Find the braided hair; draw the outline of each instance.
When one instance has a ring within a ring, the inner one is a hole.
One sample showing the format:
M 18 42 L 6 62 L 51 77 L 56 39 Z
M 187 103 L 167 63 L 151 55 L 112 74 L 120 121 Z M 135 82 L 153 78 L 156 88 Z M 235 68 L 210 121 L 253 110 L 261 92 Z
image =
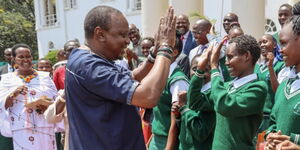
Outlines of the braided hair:
M 292 30 L 294 34 L 294 35 L 299 36 L 300 36 L 300 15 L 295 15 L 291 17 L 287 20 L 287 23 L 291 23 L 292 25 Z
M 300 1 L 294 5 L 292 9 L 292 15 L 300 15 Z

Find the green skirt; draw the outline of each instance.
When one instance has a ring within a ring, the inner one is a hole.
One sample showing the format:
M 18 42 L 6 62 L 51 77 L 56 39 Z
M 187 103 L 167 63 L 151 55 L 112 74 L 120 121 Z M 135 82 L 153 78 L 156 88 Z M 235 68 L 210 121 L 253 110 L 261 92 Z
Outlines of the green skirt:
M 0 134 L 0 150 L 13 150 L 13 142 L 12 138 L 5 137 Z

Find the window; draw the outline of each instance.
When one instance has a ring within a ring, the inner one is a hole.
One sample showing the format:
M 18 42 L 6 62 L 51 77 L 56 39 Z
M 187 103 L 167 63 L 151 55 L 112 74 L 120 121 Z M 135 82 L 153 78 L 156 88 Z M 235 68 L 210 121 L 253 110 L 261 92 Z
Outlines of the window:
M 67 9 L 71 9 L 76 7 L 77 5 L 77 4 L 76 0 L 64 0 L 64 8 Z
M 130 12 L 137 12 L 141 11 L 141 5 L 142 7 L 141 0 L 127 0 L 127 11 Z
M 56 8 L 56 0 L 44 0 L 44 22 L 43 26 L 53 26 L 55 25 L 57 21 Z
M 274 22 L 275 21 L 273 21 L 270 19 L 266 19 L 265 30 L 266 33 L 268 33 L 272 34 L 276 32 L 277 32 L 277 28 Z

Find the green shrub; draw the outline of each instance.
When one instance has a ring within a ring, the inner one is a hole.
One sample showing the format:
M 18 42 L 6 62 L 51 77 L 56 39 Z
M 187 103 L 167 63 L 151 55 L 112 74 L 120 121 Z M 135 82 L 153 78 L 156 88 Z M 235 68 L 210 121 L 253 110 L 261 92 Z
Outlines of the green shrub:
M 57 64 L 57 56 L 56 58 L 58 50 L 52 50 L 48 52 L 48 54 L 43 58 L 50 60 L 53 66 L 56 62 Z

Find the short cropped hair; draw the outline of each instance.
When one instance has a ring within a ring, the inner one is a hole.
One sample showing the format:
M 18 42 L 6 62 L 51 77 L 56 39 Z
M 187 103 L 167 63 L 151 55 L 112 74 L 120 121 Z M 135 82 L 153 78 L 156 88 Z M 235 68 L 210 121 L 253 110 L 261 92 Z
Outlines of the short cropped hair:
M 236 37 L 232 39 L 231 39 L 229 43 L 235 43 L 239 54 L 245 54 L 248 50 L 252 56 L 252 61 L 253 65 L 255 65 L 260 56 L 261 50 L 259 45 L 255 38 L 249 35 L 241 35 Z
M 85 37 L 86 39 L 90 39 L 94 34 L 94 29 L 98 26 L 107 31 L 110 29 L 112 19 L 111 16 L 113 14 L 122 14 L 120 11 L 114 8 L 107 6 L 97 6 L 95 7 L 89 11 L 85 18 L 84 23 L 84 27 Z

